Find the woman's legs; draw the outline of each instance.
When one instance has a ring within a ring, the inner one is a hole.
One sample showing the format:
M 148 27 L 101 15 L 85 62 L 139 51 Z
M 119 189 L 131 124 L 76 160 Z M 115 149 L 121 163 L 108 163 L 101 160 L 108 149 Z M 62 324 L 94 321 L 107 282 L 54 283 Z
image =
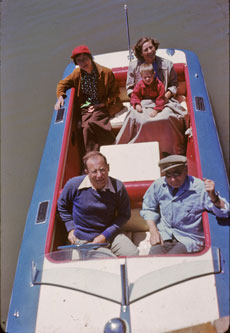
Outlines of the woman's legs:
M 99 150 L 101 145 L 109 145 L 114 143 L 115 137 L 112 131 L 110 121 L 110 117 L 106 110 L 97 110 L 91 113 L 87 112 L 82 112 L 82 121 L 83 135 L 85 147 L 86 151 Z

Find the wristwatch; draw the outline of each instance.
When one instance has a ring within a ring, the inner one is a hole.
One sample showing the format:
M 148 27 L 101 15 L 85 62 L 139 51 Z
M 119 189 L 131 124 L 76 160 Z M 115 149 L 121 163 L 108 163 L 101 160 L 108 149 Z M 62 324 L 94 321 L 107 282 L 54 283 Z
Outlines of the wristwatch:
M 219 193 L 215 192 L 216 199 L 214 201 L 212 200 L 210 201 L 214 204 L 216 204 L 219 200 Z

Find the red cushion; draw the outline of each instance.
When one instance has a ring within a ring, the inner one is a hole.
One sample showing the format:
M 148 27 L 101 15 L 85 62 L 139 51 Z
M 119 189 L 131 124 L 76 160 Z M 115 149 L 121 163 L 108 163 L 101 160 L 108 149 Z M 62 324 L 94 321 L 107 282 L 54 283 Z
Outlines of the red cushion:
M 130 199 L 131 207 L 132 208 L 138 208 L 142 207 L 143 196 L 149 187 L 153 182 L 154 181 L 136 181 L 134 182 L 124 182 L 124 184 L 128 193 Z
M 126 66 L 127 67 L 122 67 L 112 68 L 112 70 L 115 76 L 116 80 L 117 80 L 120 87 L 124 87 L 126 86 L 126 82 L 128 67 Z M 185 81 L 184 69 L 185 65 L 182 63 L 177 63 L 173 65 L 177 73 L 178 81 Z

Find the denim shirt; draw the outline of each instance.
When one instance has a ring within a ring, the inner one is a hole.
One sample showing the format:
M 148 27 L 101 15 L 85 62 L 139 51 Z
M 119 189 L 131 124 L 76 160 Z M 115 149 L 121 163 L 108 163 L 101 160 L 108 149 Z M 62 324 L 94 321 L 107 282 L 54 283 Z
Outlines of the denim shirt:
M 171 187 L 167 183 L 164 176 L 158 179 L 149 187 L 144 196 L 143 205 L 140 214 L 145 220 L 151 220 L 155 222 L 163 240 L 168 240 L 173 238 L 173 236 L 180 242 L 184 244 L 188 252 L 195 252 L 200 250 L 204 245 L 204 236 L 202 220 L 202 212 L 208 211 L 219 217 L 228 217 L 229 211 L 229 205 L 225 199 L 221 199 L 225 201 L 225 209 L 218 209 L 212 202 L 205 189 L 203 181 L 192 176 L 187 176 L 185 182 L 179 189 L 175 196 L 173 196 Z

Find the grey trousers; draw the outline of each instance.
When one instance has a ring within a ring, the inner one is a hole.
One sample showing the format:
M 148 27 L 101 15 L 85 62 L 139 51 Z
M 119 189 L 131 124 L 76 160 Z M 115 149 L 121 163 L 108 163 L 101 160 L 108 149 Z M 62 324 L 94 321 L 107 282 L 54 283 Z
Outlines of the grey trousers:
M 115 257 L 118 256 L 137 256 L 139 255 L 139 251 L 137 247 L 134 244 L 125 234 L 121 233 L 115 236 L 110 242 L 108 247 L 100 247 L 95 251 L 105 254 L 111 255 Z M 87 241 L 83 240 L 79 240 L 75 243 L 78 245 L 87 243 Z
M 164 245 L 159 244 L 151 247 L 150 250 L 149 254 L 186 254 L 188 253 L 185 246 L 181 243 L 174 239 L 175 240 L 168 240 L 164 241 Z

